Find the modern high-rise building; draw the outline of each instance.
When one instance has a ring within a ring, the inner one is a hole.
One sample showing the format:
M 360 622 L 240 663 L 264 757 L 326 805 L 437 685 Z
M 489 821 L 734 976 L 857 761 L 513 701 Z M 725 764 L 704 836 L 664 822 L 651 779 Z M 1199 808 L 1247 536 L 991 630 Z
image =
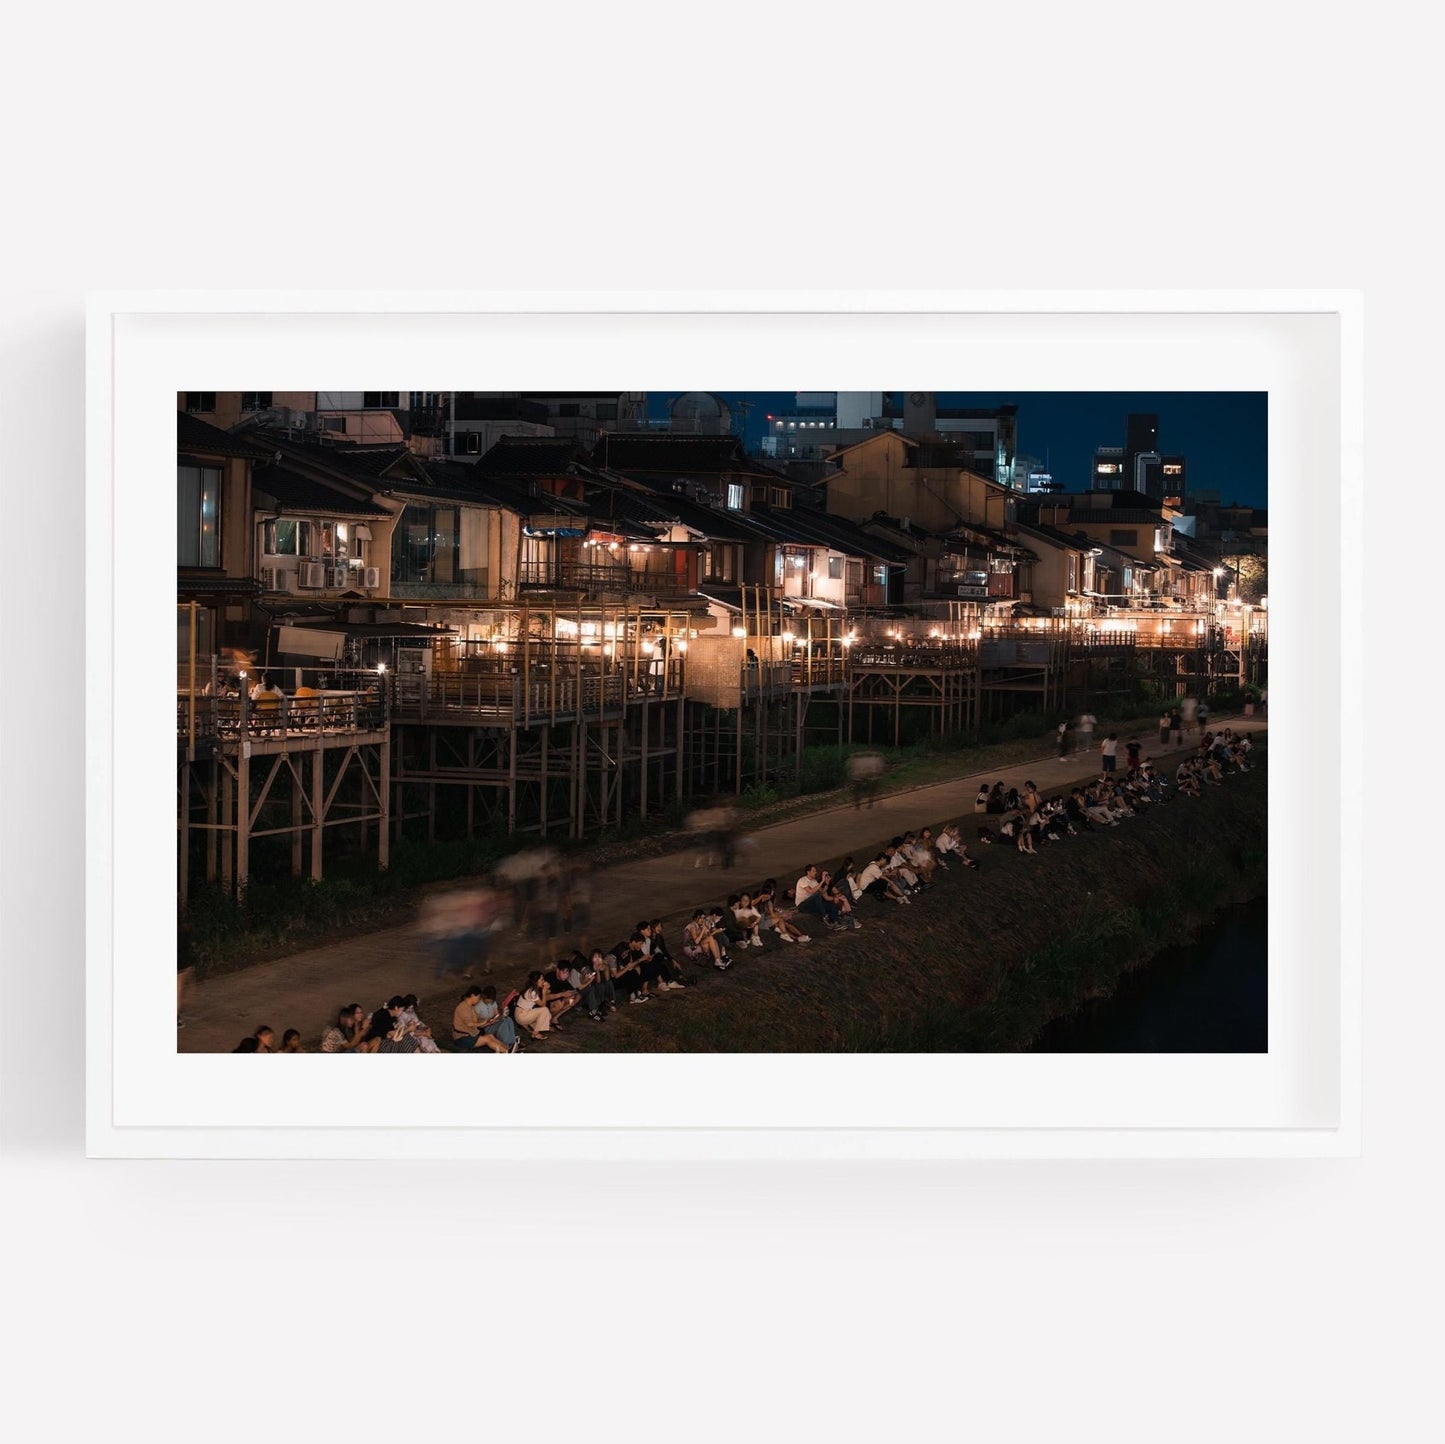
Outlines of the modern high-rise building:
M 1125 446 L 1102 446 L 1095 449 L 1091 475 L 1091 490 L 1131 490 L 1177 506 L 1187 493 L 1185 457 L 1178 454 L 1163 454 L 1158 450 L 1160 416 L 1150 413 L 1131 413 L 1125 419 Z
M 1144 491 L 1142 467 L 1150 461 L 1158 462 L 1159 415 L 1150 413 L 1132 413 L 1126 416 L 1125 435 L 1125 458 L 1124 483 L 1126 488 L 1138 491 Z

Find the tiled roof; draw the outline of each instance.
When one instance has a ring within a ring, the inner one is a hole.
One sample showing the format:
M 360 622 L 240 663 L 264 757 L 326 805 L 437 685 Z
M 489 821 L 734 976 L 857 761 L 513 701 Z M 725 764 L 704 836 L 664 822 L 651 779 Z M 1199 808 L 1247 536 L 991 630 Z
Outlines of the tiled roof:
M 518 477 L 523 478 L 567 475 L 585 460 L 585 454 L 572 438 L 524 438 L 503 436 L 480 458 L 474 467 L 480 475 L 492 477 Z
M 368 494 L 381 489 L 389 471 L 404 476 L 411 475 L 418 463 L 407 448 L 398 446 L 357 446 L 346 444 L 323 443 L 263 429 L 254 431 L 258 444 L 270 447 L 285 458 L 288 469 L 316 472 L 351 485 Z
M 1016 525 L 1019 532 L 1038 537 L 1057 546 L 1077 551 L 1086 551 L 1098 544 L 1085 536 L 1072 536 L 1053 526 L 1038 522 L 1020 522 Z
M 612 520 L 650 528 L 655 536 L 657 527 L 676 522 L 709 539 L 725 542 L 747 542 L 759 539 L 759 531 L 747 525 L 747 519 L 742 513 L 711 508 L 676 494 L 653 492 L 615 480 L 600 480 L 589 494 L 590 513 L 599 527 Z
M 178 427 L 177 431 L 178 449 L 183 452 L 238 457 L 256 460 L 269 460 L 275 451 L 243 437 L 210 425 L 190 413 L 178 411 Z
M 177 595 L 189 597 L 228 596 L 249 596 L 259 594 L 260 584 L 255 577 L 231 577 L 216 571 L 179 569 L 177 576 Z
M 876 526 L 896 533 L 906 539 L 916 541 L 928 541 L 941 534 L 912 522 L 905 528 L 901 520 L 880 511 L 867 518 L 858 520 L 857 524 L 865 528 Z
M 782 476 L 746 455 L 740 439 L 735 436 L 692 436 L 658 431 L 657 433 L 609 433 L 596 442 L 590 458 L 592 465 L 623 473 L 663 473 L 674 477 L 728 474 L 753 474 L 783 480 Z
M 398 462 L 411 454 L 409 447 L 397 444 L 368 446 L 348 444 L 325 448 L 341 457 L 347 465 L 371 475 L 379 477 Z
M 866 557 L 887 562 L 902 563 L 913 560 L 916 552 L 864 530 L 856 524 L 843 518 L 811 510 L 779 510 L 749 517 L 752 521 L 770 530 L 776 538 L 785 542 L 809 546 L 823 546 L 857 557 Z
M 428 461 L 423 464 L 424 480 L 412 483 L 396 482 L 390 489 L 413 495 L 432 494 L 499 507 L 524 515 L 545 511 L 555 514 L 585 516 L 588 510 L 585 504 L 575 499 L 557 496 L 538 487 L 534 493 L 527 477 L 488 474 L 480 471 L 477 465 L 453 461 Z
M 271 464 L 255 468 L 253 475 L 253 492 L 269 497 L 278 505 L 289 510 L 313 511 L 342 516 L 390 516 L 389 510 L 370 501 L 358 499 L 324 483 L 277 464 Z M 257 500 L 256 510 L 268 509 Z

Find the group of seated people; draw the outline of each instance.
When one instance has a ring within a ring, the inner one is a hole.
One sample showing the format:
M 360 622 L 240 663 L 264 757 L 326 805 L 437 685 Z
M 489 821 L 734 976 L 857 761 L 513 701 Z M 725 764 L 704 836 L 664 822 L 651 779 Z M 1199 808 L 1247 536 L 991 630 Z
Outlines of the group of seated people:
M 277 1045 L 274 1031 L 269 1025 L 261 1025 L 252 1034 L 243 1039 L 231 1052 L 244 1054 L 289 1053 L 298 1053 L 306 1051 L 301 1045 L 301 1035 L 297 1029 L 287 1029 L 283 1035 L 281 1043 Z
M 1099 826 L 1115 826 L 1125 818 L 1135 816 L 1141 807 L 1170 801 L 1170 785 L 1149 760 L 1131 753 L 1129 765 L 1125 773 L 1103 772 L 1091 783 L 1073 788 L 1068 795 L 1045 800 L 1031 779 L 1020 788 L 1006 788 L 1002 782 L 981 785 L 974 810 L 998 816 L 997 830 L 980 826 L 977 839 L 985 844 L 1012 843 L 1020 853 L 1036 854 L 1044 841 L 1056 842 Z M 1219 785 L 1227 773 L 1251 770 L 1248 759 L 1253 744 L 1247 735 L 1236 736 L 1228 729 L 1204 734 L 1195 753 L 1179 762 L 1172 787 L 1181 796 L 1199 797 L 1204 785 Z
M 1205 785 L 1220 785 L 1226 775 L 1253 770 L 1249 760 L 1253 745 L 1247 733 L 1236 736 L 1227 728 L 1217 733 L 1206 731 L 1193 755 L 1182 760 L 1176 770 L 1176 785 L 1182 795 L 1198 797 Z

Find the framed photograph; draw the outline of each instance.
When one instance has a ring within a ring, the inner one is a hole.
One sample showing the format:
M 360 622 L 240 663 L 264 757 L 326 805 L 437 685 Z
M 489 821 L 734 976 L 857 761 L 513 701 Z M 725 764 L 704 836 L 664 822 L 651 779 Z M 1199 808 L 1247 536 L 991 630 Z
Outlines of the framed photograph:
M 832 1158 L 1339 1156 L 1359 1151 L 1361 935 L 1359 799 L 1362 572 L 1344 550 L 1362 526 L 1362 321 L 1357 293 L 125 294 L 92 298 L 87 336 L 88 1146 L 93 1157 Z M 324 1057 L 338 1052 L 432 1055 L 430 1062 Z M 175 655 L 154 633 L 176 615 Z M 276 1066 L 234 1054 L 292 1053 Z

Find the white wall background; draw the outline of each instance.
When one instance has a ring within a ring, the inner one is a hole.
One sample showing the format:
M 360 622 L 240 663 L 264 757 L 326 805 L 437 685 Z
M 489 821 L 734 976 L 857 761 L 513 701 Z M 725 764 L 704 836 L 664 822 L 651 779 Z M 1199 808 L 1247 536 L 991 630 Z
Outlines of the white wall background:
M 346 26 L 278 4 L 212 14 L 192 6 L 29 8 L 8 21 L 14 64 L 1 97 L 11 220 L 0 234 L 0 474 L 5 490 L 0 884 L 4 887 L 0 1100 L 7 1417 L 25 1440 L 143 1429 L 149 1439 L 405 1435 L 440 1430 L 712 1439 L 763 1436 L 1181 1439 L 1416 1437 L 1431 1415 L 1440 1276 L 1436 1053 L 1442 1008 L 1437 929 L 1417 931 L 1438 845 L 1369 849 L 1365 1158 L 1354 1163 L 740 1167 L 87 1163 L 82 1159 L 81 593 L 76 575 L 17 525 L 43 490 L 45 516 L 81 514 L 83 291 L 209 286 L 228 278 L 253 288 L 457 286 L 500 287 L 782 287 L 1365 287 L 1369 416 L 1421 433 L 1437 406 L 1439 313 L 1427 137 L 1439 129 L 1432 56 L 1392 0 L 1344 31 L 1291 10 L 1228 3 L 1175 15 L 1154 5 L 1016 7 L 935 20 L 935 44 L 899 44 L 897 66 L 875 65 L 876 8 L 853 3 L 799 16 L 746 1 L 688 31 L 675 6 L 576 7 L 541 46 L 526 12 L 485 16 L 486 85 L 447 65 L 481 21 L 449 15 L 444 51 L 418 25 L 413 48 L 388 7 L 352 6 Z M 1372 643 L 1365 691 L 1373 782 L 1429 787 L 1434 701 L 1404 662 L 1410 607 Z M 253 193 L 228 157 L 290 156 L 305 135 L 367 137 L 368 157 L 398 179 L 398 209 L 367 224 L 270 179 Z M 851 166 L 832 186 L 873 185 L 874 204 L 780 220 L 748 213 L 756 186 L 823 125 Z M 431 205 L 415 185 L 425 136 L 505 133 L 539 161 L 480 191 L 474 211 Z M 544 161 L 576 150 L 581 125 L 598 151 L 634 158 L 624 223 L 646 188 L 655 225 L 605 224 L 607 187 L 577 179 L 574 224 Z M 953 145 L 1005 154 L 1013 186 L 1049 224 L 1001 228 L 979 223 L 979 199 L 944 184 Z M 1077 227 L 1115 188 L 1141 179 L 1157 228 Z M 1100 70 L 1168 80 L 1140 117 L 1092 92 Z M 782 42 L 818 57 L 809 77 L 780 90 L 756 58 Z M 1033 101 L 1019 106 L 1013 66 L 968 67 L 966 128 L 957 62 L 971 53 L 1027 58 Z M 559 1349 L 579 1365 L 565 1385 L 544 1377 Z M 490 207 L 557 223 L 490 225 Z M 405 125 L 376 125 L 378 86 Z M 1383 506 L 1365 540 L 1382 562 Z M 674 162 L 682 136 L 708 172 Z M 614 1346 L 638 1359 L 630 1369 L 600 1362 Z

